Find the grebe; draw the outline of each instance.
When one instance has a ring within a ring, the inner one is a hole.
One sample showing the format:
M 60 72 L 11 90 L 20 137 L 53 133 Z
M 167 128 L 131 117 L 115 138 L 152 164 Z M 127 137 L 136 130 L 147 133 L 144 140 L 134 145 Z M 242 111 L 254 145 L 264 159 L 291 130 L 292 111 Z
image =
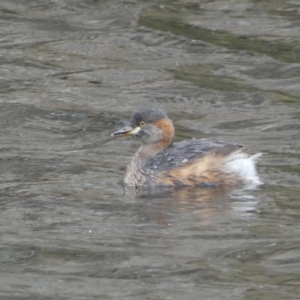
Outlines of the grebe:
M 113 137 L 121 137 L 128 136 L 133 137 L 141 141 L 142 145 L 135 154 L 127 168 L 124 178 L 124 184 L 131 186 L 149 186 L 157 185 L 178 186 L 182 185 L 206 187 L 247 186 L 255 187 L 261 183 L 255 167 L 256 162 L 261 155 L 261 153 L 250 156 L 244 152 L 244 147 L 241 145 L 214 139 L 193 139 L 185 141 L 173 143 L 174 133 L 174 128 L 173 123 L 162 109 L 146 108 L 142 108 L 133 114 L 130 120 L 130 125 L 123 128 L 112 134 Z

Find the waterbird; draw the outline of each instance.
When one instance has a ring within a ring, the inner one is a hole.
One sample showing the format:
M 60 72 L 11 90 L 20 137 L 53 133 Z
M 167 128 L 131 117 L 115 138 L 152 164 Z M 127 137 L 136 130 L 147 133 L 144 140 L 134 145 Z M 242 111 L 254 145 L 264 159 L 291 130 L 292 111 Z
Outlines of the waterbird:
M 173 142 L 175 130 L 173 123 L 164 110 L 157 108 L 141 108 L 131 115 L 130 125 L 118 130 L 111 135 L 113 137 L 132 137 L 140 141 L 142 144 L 127 167 L 124 179 L 125 184 L 133 187 L 162 185 L 165 186 L 197 186 L 206 188 L 233 187 L 243 186 L 252 188 L 262 183 L 257 173 L 256 167 L 256 163 L 262 154 L 258 153 L 252 156 L 246 153 L 245 148 L 240 144 L 228 142 L 216 139 L 192 139 L 179 142 Z

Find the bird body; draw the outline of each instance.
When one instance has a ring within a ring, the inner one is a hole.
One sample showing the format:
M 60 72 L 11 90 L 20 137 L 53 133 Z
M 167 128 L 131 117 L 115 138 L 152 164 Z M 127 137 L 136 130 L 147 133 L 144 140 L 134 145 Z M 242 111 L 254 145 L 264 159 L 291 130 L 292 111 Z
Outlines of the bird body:
M 130 125 L 114 133 L 113 136 L 131 136 L 142 140 L 142 145 L 136 153 L 127 168 L 124 179 L 125 184 L 131 186 L 142 186 L 157 185 L 178 186 L 183 185 L 207 187 L 213 187 L 247 185 L 255 186 L 261 183 L 256 171 L 255 164 L 261 154 L 250 156 L 244 152 L 244 147 L 241 145 L 213 139 L 193 139 L 176 143 L 173 143 L 174 133 L 174 127 L 172 122 L 163 110 L 147 108 L 138 111 L 133 115 L 130 121 Z

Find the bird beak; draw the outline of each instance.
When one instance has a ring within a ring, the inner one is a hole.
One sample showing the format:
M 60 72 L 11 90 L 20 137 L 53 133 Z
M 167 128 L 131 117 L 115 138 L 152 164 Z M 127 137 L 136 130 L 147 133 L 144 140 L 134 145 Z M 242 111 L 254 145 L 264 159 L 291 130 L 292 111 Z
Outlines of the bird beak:
M 118 130 L 111 135 L 113 137 L 119 137 L 130 136 L 134 136 L 140 131 L 140 127 L 136 127 L 134 128 L 131 126 L 127 126 L 123 128 Z

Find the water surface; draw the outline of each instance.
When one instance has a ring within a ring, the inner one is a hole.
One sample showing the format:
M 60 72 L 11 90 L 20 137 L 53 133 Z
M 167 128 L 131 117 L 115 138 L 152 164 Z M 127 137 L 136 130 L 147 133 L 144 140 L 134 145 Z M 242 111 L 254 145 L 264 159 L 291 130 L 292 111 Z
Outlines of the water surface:
M 0 257 L 0 299 L 253 299 L 299 299 L 300 288 L 300 133 L 299 3 L 295 1 L 121 1 L 19 1 L 3 0 L 0 5 L 0 49 L 1 57 L 0 80 L 0 165 L 1 173 L 0 224 L 1 234 Z M 264 152 L 258 168 L 264 185 L 255 190 L 225 192 L 218 190 L 187 189 L 142 191 L 136 194 L 123 188 L 121 181 L 126 165 L 139 145 L 131 140 L 109 141 L 110 134 L 117 128 L 121 127 L 135 109 L 147 105 L 163 107 L 174 121 L 177 133 L 176 140 L 206 137 L 220 138 L 245 144 L 251 153 Z

